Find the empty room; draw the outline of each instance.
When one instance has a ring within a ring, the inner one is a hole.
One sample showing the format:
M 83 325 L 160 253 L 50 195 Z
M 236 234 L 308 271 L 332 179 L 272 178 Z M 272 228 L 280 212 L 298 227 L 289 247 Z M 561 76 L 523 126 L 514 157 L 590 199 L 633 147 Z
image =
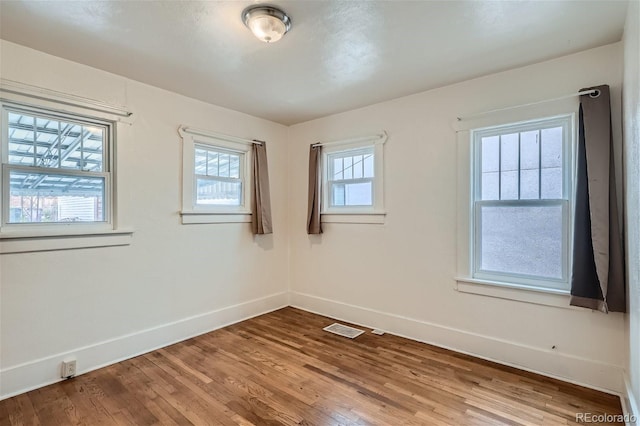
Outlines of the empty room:
M 0 1 L 0 425 L 525 425 L 640 424 L 640 0 L 472 1 L 293 0 L 281 1 Z

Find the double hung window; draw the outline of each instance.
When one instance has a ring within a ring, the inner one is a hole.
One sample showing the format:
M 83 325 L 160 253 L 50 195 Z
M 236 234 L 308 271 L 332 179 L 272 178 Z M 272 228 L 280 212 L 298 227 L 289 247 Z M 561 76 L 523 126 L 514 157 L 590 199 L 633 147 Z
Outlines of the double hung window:
M 356 142 L 332 143 L 323 147 L 321 174 L 322 178 L 322 222 L 353 223 L 384 223 L 385 216 L 383 195 L 384 185 L 383 148 L 387 138 L 385 134 L 372 136 L 371 138 L 359 138 Z
M 252 155 L 251 150 L 252 142 L 231 136 L 181 127 L 180 131 L 183 140 L 182 219 L 183 224 L 212 223 L 251 222 L 250 192 Z
M 243 195 L 246 190 L 244 182 L 244 153 L 205 145 L 196 145 L 194 159 L 195 183 L 195 206 L 241 206 L 244 200 Z
M 572 116 L 563 116 L 472 131 L 473 151 L 472 227 L 473 278 L 493 281 L 514 283 L 543 288 L 568 289 L 569 248 L 571 201 L 571 166 Z
M 6 229 L 14 228 L 19 229 L 42 226 L 54 227 L 64 225 L 109 225 L 112 215 L 112 189 L 111 144 L 113 131 L 112 123 L 86 117 L 82 117 L 41 109 L 2 105 L 2 192 L 1 205 L 2 227 Z
M 373 147 L 367 147 L 358 149 L 337 152 L 328 154 L 327 159 L 327 169 L 328 203 L 330 208 L 374 206 L 374 185 L 375 181 L 374 164 L 375 156 Z

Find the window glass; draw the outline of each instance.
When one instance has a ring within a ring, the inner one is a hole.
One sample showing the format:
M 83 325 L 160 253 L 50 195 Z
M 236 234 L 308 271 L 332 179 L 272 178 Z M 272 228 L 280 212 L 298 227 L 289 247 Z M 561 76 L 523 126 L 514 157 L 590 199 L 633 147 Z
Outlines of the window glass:
M 35 113 L 3 109 L 7 124 L 3 139 L 3 147 L 7 152 L 5 166 L 8 170 L 8 192 L 3 194 L 3 201 L 8 207 L 8 215 L 2 219 L 5 224 L 87 222 L 104 222 L 108 220 L 107 207 L 109 183 L 110 177 L 105 159 L 108 135 L 107 126 L 49 116 L 48 113 Z
M 241 177 L 242 162 L 244 157 L 244 153 L 235 153 L 213 147 L 196 146 L 194 162 L 195 182 L 195 204 L 201 206 L 241 206 L 243 202 L 243 183 Z
M 571 117 L 563 117 L 483 130 L 475 133 L 476 162 L 474 176 L 476 180 L 474 199 L 474 276 L 483 279 L 521 281 L 530 285 L 533 279 L 542 287 L 562 288 L 568 286 L 568 272 L 569 199 L 564 190 L 570 164 L 564 153 L 569 151 Z
M 481 270 L 510 274 L 519 274 L 556 279 L 562 279 L 563 221 L 562 205 L 546 206 L 517 207 L 485 206 L 480 206 L 481 228 L 480 266 Z
M 501 135 L 500 140 L 500 199 L 505 200 L 509 200 L 518 199 L 519 171 L 519 134 L 509 134 Z
M 329 202 L 331 207 L 366 206 L 373 206 L 374 153 L 372 148 L 365 148 L 334 153 L 328 155 L 328 184 L 330 193 Z
M 88 171 L 103 171 L 105 136 L 105 129 L 98 126 L 67 122 L 56 119 L 12 112 L 8 112 L 8 164 L 53 168 L 64 168 Z

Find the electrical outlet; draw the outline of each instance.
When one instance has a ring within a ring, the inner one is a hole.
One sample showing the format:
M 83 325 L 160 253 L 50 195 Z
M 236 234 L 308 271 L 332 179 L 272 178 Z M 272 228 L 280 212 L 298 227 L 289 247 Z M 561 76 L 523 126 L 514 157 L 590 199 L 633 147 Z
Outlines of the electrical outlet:
M 61 377 L 64 378 L 68 378 L 72 377 L 76 375 L 76 360 L 72 360 L 68 361 L 63 361 L 62 364 L 62 368 Z

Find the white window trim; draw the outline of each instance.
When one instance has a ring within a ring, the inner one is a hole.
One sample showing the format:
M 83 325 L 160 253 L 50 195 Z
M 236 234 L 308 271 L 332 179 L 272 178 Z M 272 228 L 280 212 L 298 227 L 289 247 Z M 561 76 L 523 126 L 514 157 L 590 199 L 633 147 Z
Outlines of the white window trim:
M 9 254 L 48 251 L 89 248 L 121 246 L 131 245 L 134 229 L 126 228 L 115 230 L 111 230 L 99 231 L 87 229 L 61 230 L 46 232 L 33 233 L 3 234 L 0 238 L 0 254 Z
M 88 98 L 31 85 L 11 80 L 0 78 L 0 101 L 7 103 L 12 103 L 19 106 L 30 106 L 62 112 L 69 114 L 102 119 L 114 122 L 120 122 L 131 125 L 135 117 L 133 113 L 123 106 L 119 106 Z
M 37 112 L 48 112 L 76 118 L 83 121 L 94 121 L 110 125 L 110 134 L 108 159 L 110 170 L 110 178 L 105 187 L 105 196 L 108 200 L 108 209 L 105 213 L 106 222 L 87 224 L 34 224 L 24 225 L 14 224 L 0 227 L 0 254 L 7 254 L 59 250 L 120 246 L 131 244 L 134 229 L 122 226 L 117 207 L 118 202 L 117 181 L 117 138 L 126 133 L 125 124 L 130 125 L 133 121 L 132 113 L 121 107 L 74 95 L 68 94 L 4 79 L 0 79 L 0 103 L 8 107 Z M 5 177 L 1 176 L 2 185 L 5 186 Z M 6 126 L 4 119 L 2 125 Z
M 515 110 L 505 111 L 475 119 L 452 122 L 452 128 L 457 132 L 457 166 L 458 170 L 457 207 L 457 262 L 454 289 L 458 292 L 569 309 L 569 290 L 565 289 L 544 288 L 520 283 L 514 283 L 507 279 L 499 281 L 473 278 L 473 226 L 474 216 L 472 208 L 473 186 L 474 182 L 472 172 L 474 167 L 472 130 L 490 127 L 513 124 L 553 117 L 572 115 L 575 116 L 578 109 L 578 98 L 571 98 Z M 570 177 L 575 175 L 575 149 L 577 142 L 575 124 L 572 128 Z M 571 252 L 572 230 L 569 228 L 569 253 Z M 569 214 L 573 214 L 573 201 L 569 202 Z M 569 182 L 569 190 L 574 190 Z M 568 271 L 572 268 L 569 262 Z M 573 200 L 573 194 L 568 199 Z
M 373 136 L 369 139 L 360 139 L 356 142 L 330 143 L 323 147 L 321 165 L 322 187 L 322 201 L 321 222 L 326 223 L 349 223 L 372 224 L 384 224 L 386 213 L 384 206 L 384 145 L 387 139 L 386 137 Z M 373 147 L 374 151 L 373 206 L 363 206 L 329 207 L 328 172 L 328 159 L 329 155 L 339 152 Z
M 182 209 L 180 213 L 182 220 L 182 224 L 244 223 L 251 222 L 251 184 L 252 148 L 253 141 L 223 134 L 181 126 L 178 131 L 183 141 L 182 182 Z M 195 150 L 198 145 L 206 147 L 217 148 L 242 154 L 243 162 L 241 166 L 242 172 L 242 204 L 238 206 L 198 206 L 195 202 Z

